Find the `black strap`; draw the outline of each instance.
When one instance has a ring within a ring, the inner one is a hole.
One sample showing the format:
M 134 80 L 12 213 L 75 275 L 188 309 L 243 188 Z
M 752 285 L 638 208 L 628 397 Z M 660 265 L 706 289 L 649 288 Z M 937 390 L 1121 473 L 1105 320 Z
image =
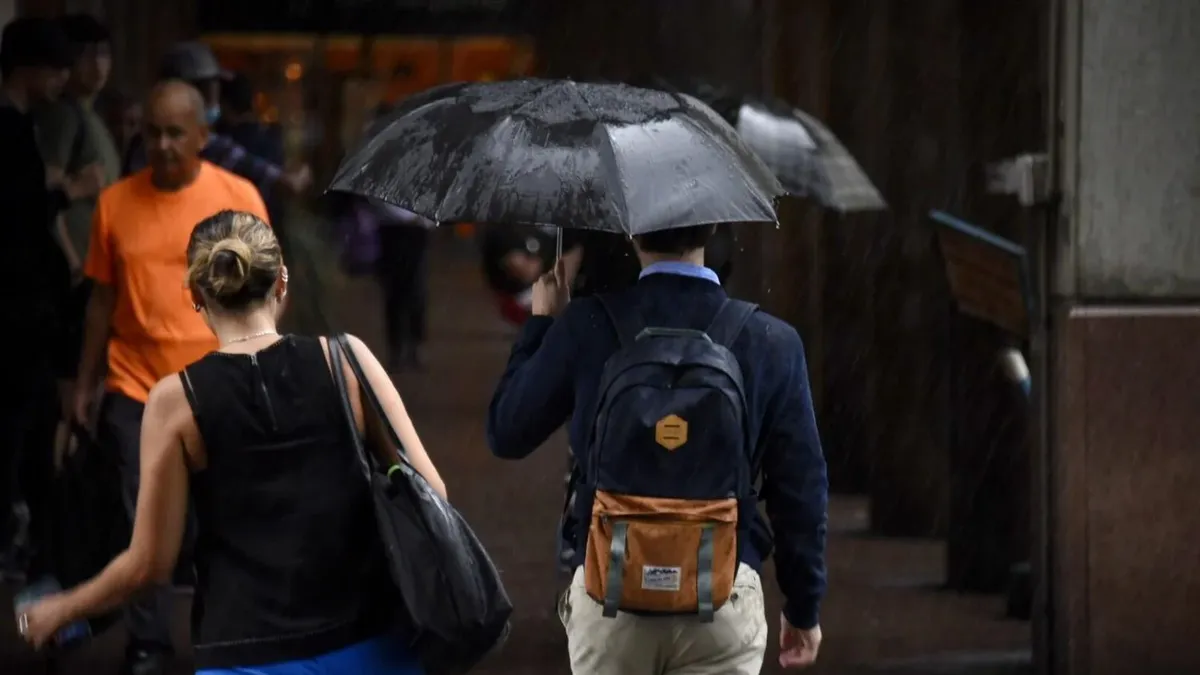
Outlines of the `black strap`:
M 389 440 L 396 450 L 400 460 L 407 464 L 409 463 L 407 452 L 403 444 L 371 386 L 345 334 L 339 334 L 334 339 L 341 349 L 342 354 L 358 381 L 361 394 L 365 402 L 369 404 L 374 413 L 387 431 Z
M 637 310 L 631 307 L 621 306 L 605 294 L 598 294 L 597 296 L 616 331 L 622 348 L 627 348 L 636 342 L 637 338 L 645 327 L 644 323 Z
M 717 312 L 709 327 L 705 331 L 712 341 L 730 349 L 745 326 L 749 319 L 758 309 L 757 304 L 727 298 Z
M 191 382 L 187 367 L 186 367 L 178 373 L 184 388 L 185 396 L 191 408 L 193 417 L 199 429 L 201 423 L 199 403 L 197 395 Z
M 344 374 L 342 350 L 337 339 L 327 339 L 331 373 L 341 401 L 344 417 L 348 426 L 351 441 L 354 446 L 364 474 L 368 481 L 371 482 L 372 464 L 367 454 L 363 440 L 359 432 L 349 395 L 348 385 Z

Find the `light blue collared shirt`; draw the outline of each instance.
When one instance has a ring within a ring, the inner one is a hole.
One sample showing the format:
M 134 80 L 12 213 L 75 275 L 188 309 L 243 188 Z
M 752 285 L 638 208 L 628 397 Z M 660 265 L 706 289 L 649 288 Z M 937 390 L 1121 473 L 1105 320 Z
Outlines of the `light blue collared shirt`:
M 716 272 L 705 266 L 679 261 L 659 261 L 651 264 L 643 268 L 639 276 L 639 280 L 651 274 L 670 274 L 697 278 L 706 280 L 720 286 L 720 280 Z

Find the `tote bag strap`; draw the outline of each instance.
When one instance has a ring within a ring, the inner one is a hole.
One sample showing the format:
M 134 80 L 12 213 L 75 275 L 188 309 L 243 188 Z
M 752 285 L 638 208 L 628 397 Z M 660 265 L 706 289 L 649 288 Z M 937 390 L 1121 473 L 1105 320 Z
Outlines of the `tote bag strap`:
M 365 403 L 370 406 L 386 430 L 389 440 L 398 454 L 398 461 L 411 465 L 404 445 L 372 388 L 345 334 L 338 334 L 333 341 L 337 343 L 346 362 L 350 367 L 359 385 L 360 392 Z
M 348 426 L 349 434 L 364 474 L 370 484 L 373 464 L 367 454 L 363 440 L 359 432 L 349 394 L 348 386 L 344 372 L 341 342 L 339 339 L 327 339 L 329 354 L 330 366 L 335 385 L 338 390 L 344 417 Z

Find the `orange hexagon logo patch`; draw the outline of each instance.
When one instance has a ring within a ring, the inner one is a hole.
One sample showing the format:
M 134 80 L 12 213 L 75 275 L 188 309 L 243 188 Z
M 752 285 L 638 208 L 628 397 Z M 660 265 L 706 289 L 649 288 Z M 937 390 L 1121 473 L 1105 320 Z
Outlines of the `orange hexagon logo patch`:
M 655 434 L 656 442 L 668 451 L 674 451 L 686 443 L 688 435 L 688 424 L 684 419 L 674 414 L 663 417 L 656 423 Z

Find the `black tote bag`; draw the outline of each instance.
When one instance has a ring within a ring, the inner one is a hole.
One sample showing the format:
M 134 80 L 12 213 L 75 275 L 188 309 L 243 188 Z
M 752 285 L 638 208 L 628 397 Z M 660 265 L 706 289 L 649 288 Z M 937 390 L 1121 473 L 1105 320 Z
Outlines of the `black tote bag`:
M 467 672 L 507 638 L 512 605 L 495 566 L 477 537 L 457 510 L 433 490 L 413 466 L 343 334 L 329 340 L 331 367 L 356 450 L 370 485 L 378 527 L 389 563 L 389 571 L 400 596 L 398 623 L 409 632 L 416 655 L 429 675 L 456 675 Z M 358 379 L 364 406 L 369 405 L 387 428 L 399 456 L 397 465 L 383 468 L 372 453 L 367 452 L 355 421 L 342 365 L 345 360 Z

